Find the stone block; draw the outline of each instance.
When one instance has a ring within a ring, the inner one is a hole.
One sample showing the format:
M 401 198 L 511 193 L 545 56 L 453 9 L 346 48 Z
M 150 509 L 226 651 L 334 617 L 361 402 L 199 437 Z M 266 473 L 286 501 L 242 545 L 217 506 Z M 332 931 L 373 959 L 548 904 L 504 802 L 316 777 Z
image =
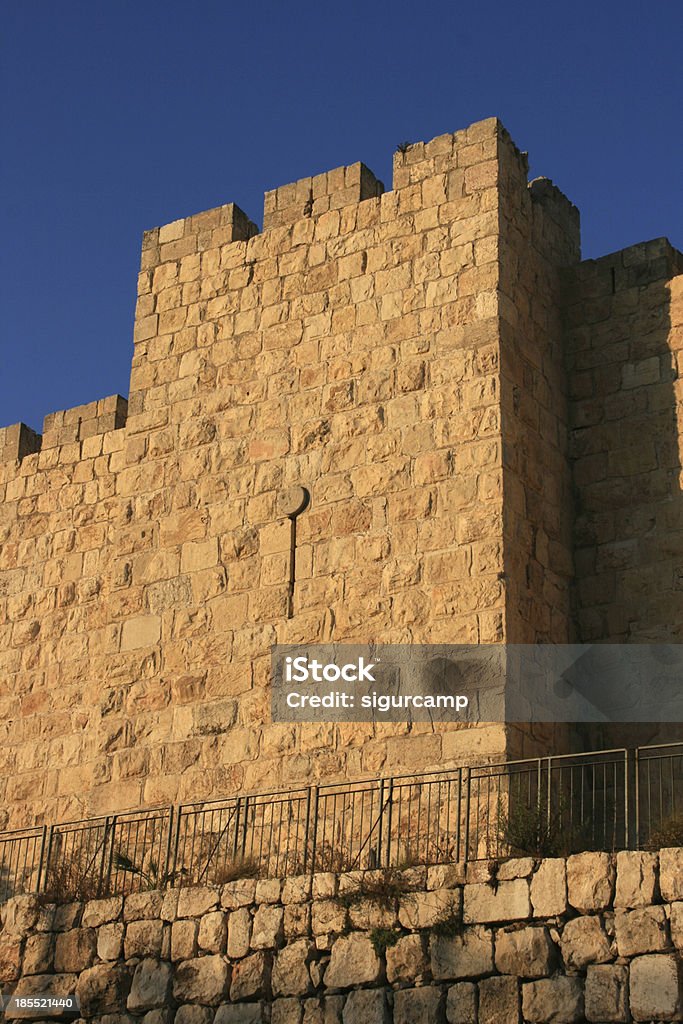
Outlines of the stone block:
M 173 995 L 177 1002 L 195 1002 L 201 1005 L 217 1005 L 226 997 L 230 982 L 230 967 L 220 955 L 209 955 L 182 962 L 176 967 L 173 982 Z
M 88 1018 L 110 1013 L 115 1014 L 124 1012 L 132 980 L 131 973 L 123 964 L 100 964 L 82 971 L 76 985 L 76 993 L 79 999 L 82 1018 Z
M 563 958 L 566 966 L 571 970 L 582 970 L 589 964 L 598 964 L 606 962 L 614 958 L 610 941 L 603 927 L 600 917 L 595 915 L 575 918 L 566 923 L 561 934 L 560 944 Z
M 263 997 L 269 994 L 271 974 L 271 957 L 269 953 L 257 952 L 242 959 L 233 966 L 230 990 L 230 997 L 233 1002 Z
M 271 906 L 267 905 L 259 907 L 254 915 L 252 927 L 251 945 L 252 949 L 272 949 L 279 945 L 283 937 L 283 908 L 279 906 Z
M 174 1019 L 174 1024 L 212 1024 L 214 1017 L 214 1013 L 213 1009 L 203 1006 L 197 1006 L 190 1004 L 184 1004 L 177 1008 Z
M 23 941 L 21 935 L 1 933 L 0 938 L 0 984 L 10 983 L 18 979 L 21 973 L 22 953 Z
M 419 893 L 410 893 L 400 899 L 398 917 L 402 926 L 407 929 L 414 930 L 431 928 L 437 923 L 461 917 L 462 907 L 462 890 L 437 889 L 432 891 Z
M 271 1014 L 271 1024 L 302 1024 L 303 1008 L 300 1001 L 294 997 L 284 997 L 276 1000 L 272 1003 Z
M 466 869 L 464 863 L 455 863 L 428 867 L 427 872 L 427 889 L 431 890 L 444 888 L 451 889 L 463 884 L 465 880 Z
M 256 881 L 255 902 L 259 904 L 270 904 L 279 902 L 281 892 L 282 884 L 280 880 L 276 878 L 260 879 Z
M 97 928 L 101 926 L 118 920 L 121 915 L 123 904 L 123 898 L 119 896 L 103 899 L 93 900 L 86 903 L 83 912 L 82 923 L 83 927 L 90 927 Z
M 239 958 L 247 955 L 251 944 L 252 920 L 248 909 L 244 907 L 232 912 L 228 918 L 227 953 L 232 958 Z
M 54 956 L 55 936 L 49 933 L 38 933 L 28 936 L 23 954 L 22 971 L 23 975 L 49 973 L 54 967 Z M 2 966 L 3 955 L 2 951 L 4 943 L 7 939 L 18 937 L 0 935 L 0 981 L 5 980 L 2 976 L 4 972 Z
M 617 911 L 615 917 L 616 938 L 619 955 L 623 957 L 632 957 L 640 954 L 660 952 L 670 948 L 669 925 L 663 906 L 651 906 L 629 911 Z
M 325 973 L 324 980 L 328 989 L 343 989 L 358 985 L 376 983 L 381 977 L 381 963 L 368 937 L 359 933 L 353 933 L 349 935 L 337 938 L 333 944 L 330 962 Z
M 443 980 L 474 978 L 492 972 L 494 967 L 493 952 L 493 937 L 491 931 L 481 926 L 463 928 L 462 934 L 451 936 L 431 935 L 430 942 L 431 970 L 436 981 Z
M 124 621 L 121 637 L 121 648 L 124 652 L 154 645 L 158 643 L 161 635 L 161 620 L 159 616 L 151 615 L 142 615 Z
M 568 898 L 570 905 L 583 914 L 602 911 L 610 907 L 613 898 L 615 878 L 615 867 L 613 858 L 610 854 L 597 852 L 587 852 L 570 856 L 567 861 L 567 876 Z
M 557 951 L 546 927 L 531 926 L 511 931 L 497 930 L 495 938 L 495 967 L 503 974 L 513 975 L 524 978 L 538 978 L 550 975 L 556 966 Z
M 463 918 L 466 923 L 478 923 L 501 922 L 528 918 L 531 914 L 529 883 L 522 878 L 491 885 L 485 883 L 468 885 L 464 889 L 464 899 Z
M 177 917 L 182 918 L 200 917 L 217 908 L 220 902 L 220 890 L 215 887 L 189 887 L 180 889 L 177 908 Z
M 315 949 L 314 945 L 306 939 L 302 939 L 290 943 L 286 946 L 276 955 L 273 967 L 272 980 L 272 987 L 274 996 L 302 996 L 312 991 L 310 973 L 307 965 L 314 953 Z
M 311 875 L 300 875 L 290 877 L 285 879 L 282 886 L 282 903 L 285 905 L 302 903 L 310 899 L 311 891 Z
M 646 906 L 655 902 L 658 889 L 658 857 L 656 853 L 637 851 L 619 851 L 616 858 L 616 889 L 614 903 L 614 908 L 631 909 Z
M 659 851 L 660 875 L 660 887 L 662 898 L 669 902 L 683 899 L 683 847 L 676 848 L 666 848 Z
M 266 1010 L 266 1006 L 264 1002 L 260 1001 L 259 1002 L 237 1005 L 233 1005 L 226 1003 L 220 1005 L 216 1011 L 214 1019 L 214 1024 L 263 1024 L 263 1021 L 267 1019 L 265 1015 Z
M 347 909 L 343 904 L 335 900 L 323 900 L 318 902 L 314 900 L 311 910 L 311 926 L 313 935 L 340 934 L 345 930 L 347 919 Z
M 213 911 L 202 916 L 199 923 L 198 944 L 201 949 L 211 953 L 224 953 L 226 949 L 227 931 L 227 923 L 226 914 L 221 911 Z
M 254 902 L 256 885 L 256 879 L 252 878 L 245 878 L 232 881 L 225 884 L 221 891 L 221 906 L 226 909 L 230 910 L 234 910 L 250 905 Z
M 123 945 L 124 933 L 124 923 L 116 922 L 101 926 L 97 931 L 97 955 L 101 960 L 108 961 L 115 961 L 120 957 Z
M 427 986 L 418 988 L 402 989 L 394 993 L 394 1003 L 393 1024 L 436 1024 L 444 1019 L 445 996 L 440 988 L 433 986 Z M 367 1017 L 362 1020 L 358 1017 L 358 1024 L 363 1024 L 376 1018 Z
M 36 895 L 32 894 L 14 896 L 0 906 L 0 923 L 5 932 L 24 937 L 30 933 L 36 925 L 41 911 L 41 905 Z
M 127 1001 L 127 1009 L 134 1013 L 139 1013 L 157 1008 L 162 1008 L 168 1005 L 170 993 L 172 970 L 170 964 L 151 958 L 144 958 L 136 967 Z
M 414 984 L 418 978 L 422 977 L 428 969 L 429 963 L 426 953 L 424 936 L 420 935 L 405 935 L 398 939 L 395 945 L 387 947 L 385 952 L 387 981 L 392 984 L 398 983 L 409 984 Z
M 583 981 L 576 977 L 560 977 L 543 979 L 522 984 L 522 1008 L 524 1020 L 532 1024 L 581 1024 L 584 1020 L 584 990 Z
M 674 955 L 644 955 L 631 961 L 629 990 L 630 1008 L 634 1020 L 639 1022 L 654 1021 L 671 1021 L 683 1019 L 683 971 L 680 959 Z
M 311 881 L 311 889 L 313 900 L 324 900 L 333 898 L 336 894 L 337 882 L 337 876 L 331 872 L 321 872 L 313 874 Z
M 500 864 L 496 876 L 498 882 L 502 881 L 513 880 L 519 878 L 530 878 L 534 870 L 535 862 L 533 858 L 529 857 L 523 858 L 512 858 Z
M 176 961 L 193 959 L 197 955 L 198 935 L 198 922 L 194 920 L 180 920 L 173 922 L 171 929 L 171 960 Z
M 671 904 L 670 913 L 670 924 L 671 936 L 673 944 L 679 952 L 683 952 L 683 901 L 679 901 Z
M 147 919 L 148 920 L 159 919 L 164 901 L 164 893 L 157 890 L 152 890 L 143 892 L 133 893 L 125 897 L 123 909 L 123 918 L 125 922 Z
M 461 982 L 450 987 L 447 992 L 446 1011 L 446 1017 L 448 1024 L 477 1024 L 477 986 L 470 982 Z
M 550 917 L 559 916 L 565 913 L 567 909 L 566 861 L 562 858 L 544 858 L 531 878 L 531 899 L 534 917 Z
M 311 908 L 310 904 L 301 903 L 285 904 L 284 911 L 284 932 L 285 938 L 290 939 L 306 936 L 310 934 L 311 914 Z
M 130 922 L 126 927 L 124 946 L 124 954 L 126 959 L 133 957 L 158 957 L 162 955 L 165 924 L 160 920 L 141 920 Z
M 388 1006 L 386 991 L 380 989 L 373 990 L 357 990 L 350 993 L 347 998 L 343 1008 L 342 1019 L 343 1024 L 391 1024 L 391 1016 Z M 394 1004 L 394 1022 L 400 1021 L 396 1014 L 396 1004 Z M 401 1024 L 406 1024 L 410 1018 L 400 1017 Z M 423 1017 L 414 1018 L 415 1024 L 421 1024 Z
M 608 1022 L 628 1022 L 628 967 L 621 965 L 588 966 L 585 987 L 585 1011 L 587 1020 L 599 1024 L 608 1024 Z
M 93 965 L 96 954 L 97 943 L 95 930 L 90 928 L 81 928 L 70 930 L 56 936 L 54 964 L 56 973 L 78 973 Z
M 479 981 L 479 997 L 478 1024 L 518 1024 L 520 1017 L 520 996 L 518 979 L 510 977 L 492 977 Z

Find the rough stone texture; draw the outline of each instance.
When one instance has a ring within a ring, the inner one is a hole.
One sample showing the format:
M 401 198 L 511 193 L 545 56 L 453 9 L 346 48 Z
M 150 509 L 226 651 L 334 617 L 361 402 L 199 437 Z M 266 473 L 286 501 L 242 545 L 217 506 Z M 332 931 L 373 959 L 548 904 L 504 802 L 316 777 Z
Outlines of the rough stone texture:
M 271 975 L 271 961 L 269 953 L 258 952 L 250 955 L 239 961 L 233 968 L 230 989 L 230 999 L 235 1002 L 261 997 L 268 994 Z
M 666 1020 L 680 1020 L 683 1016 L 683 973 L 679 959 L 672 955 L 647 955 L 633 959 L 630 969 L 630 1009 L 635 1021 Z
M 529 893 L 529 884 L 525 879 L 521 878 L 513 881 L 501 882 L 495 887 L 487 884 L 471 885 L 465 887 L 463 918 L 467 923 L 496 922 L 523 919 L 530 916 L 531 912 Z
M 0 983 L 11 982 L 19 978 L 21 973 L 22 955 L 22 938 L 18 935 L 11 934 L 6 934 L 0 935 Z
M 532 1024 L 580 1024 L 584 1018 L 584 1001 L 583 982 L 576 978 L 559 977 L 525 983 L 522 988 L 522 1008 L 524 1019 Z
M 48 933 L 39 933 L 29 936 L 26 940 L 23 956 L 22 970 L 24 974 L 42 974 L 51 971 L 54 965 L 54 955 L 55 939 L 53 935 Z M 0 940 L 0 960 L 2 956 L 2 951 L 4 940 L 13 936 L 2 936 Z M 0 981 L 7 980 L 2 978 L 2 968 L 0 968 Z
M 182 920 L 174 922 L 171 928 L 171 957 L 173 961 L 188 960 L 196 956 L 198 935 L 198 922 L 194 920 Z
M 262 906 L 257 909 L 253 919 L 253 927 L 251 941 L 251 946 L 256 949 L 269 949 L 277 946 L 283 931 L 283 911 L 281 907 Z
M 477 1024 L 477 986 L 470 982 L 461 982 L 450 987 L 447 992 L 446 1013 L 448 1024 Z
M 404 989 L 397 991 L 394 996 L 394 1005 L 393 1024 L 433 1024 L 440 1019 L 445 1001 L 442 991 L 433 987 L 421 987 L 423 988 Z M 358 1024 L 367 1024 L 368 1018 L 362 1019 L 358 1017 Z
M 519 984 L 516 978 L 508 977 L 492 977 L 479 982 L 479 997 L 478 1024 L 517 1024 L 520 1020 L 520 999 Z
M 112 961 L 118 959 L 122 952 L 124 935 L 124 923 L 112 923 L 100 927 L 97 932 L 97 955 L 100 959 Z
M 96 955 L 97 939 L 94 929 L 85 928 L 81 929 L 73 929 L 57 936 L 56 940 L 54 962 L 56 971 L 60 973 L 79 972 L 91 966 Z
M 110 897 L 110 898 L 95 900 L 86 903 L 83 913 L 82 922 L 83 927 L 91 927 L 96 928 L 108 923 L 116 921 L 120 918 L 123 905 L 123 898 L 120 896 Z
M 245 956 L 250 947 L 252 928 L 252 921 L 249 912 L 246 908 L 241 908 L 229 914 L 228 926 L 227 951 L 229 956 L 237 958 Z
M 585 989 L 585 1010 L 587 1019 L 592 1022 L 624 1022 L 628 1020 L 628 967 L 621 965 L 588 966 Z
M 683 951 L 683 901 L 679 901 L 671 904 L 670 915 L 670 926 L 672 942 L 679 951 Z
M 493 945 L 492 934 L 481 926 L 464 928 L 462 934 L 454 936 L 432 935 L 430 939 L 431 969 L 435 980 L 446 980 L 476 977 L 493 971 Z
M 531 881 L 531 899 L 534 917 L 545 917 L 558 916 L 566 912 L 567 900 L 566 860 L 558 858 L 547 858 L 542 860 Z
M 639 851 L 620 851 L 617 855 L 616 891 L 614 901 L 615 908 L 628 909 L 646 906 L 654 902 L 658 886 L 658 854 Z
M 615 918 L 616 939 L 619 955 L 631 957 L 640 954 L 663 951 L 671 946 L 668 921 L 664 908 L 660 906 L 650 906 L 628 912 L 617 911 Z
M 273 993 L 277 995 L 304 995 L 311 990 L 311 979 L 307 964 L 312 956 L 314 946 L 308 941 L 303 939 L 291 943 L 276 956 L 273 969 L 272 981 Z
M 124 951 L 126 959 L 137 956 L 152 955 L 159 957 L 162 955 L 165 927 L 161 920 L 143 920 L 130 922 L 126 929 Z
M 563 960 L 567 968 L 571 970 L 584 969 L 590 962 L 599 964 L 613 959 L 611 944 L 599 916 L 586 916 L 573 919 L 566 923 L 563 929 L 560 942 Z
M 101 964 L 88 969 L 81 973 L 76 986 L 76 993 L 79 999 L 82 1017 L 87 1018 L 109 1013 L 117 1013 L 125 1003 L 132 983 L 131 972 L 122 964 Z
M 173 982 L 173 996 L 179 1002 L 196 1002 L 202 1005 L 217 1005 L 227 994 L 230 978 L 230 968 L 219 955 L 212 955 L 185 961 L 176 967 Z
M 661 849 L 659 854 L 660 872 L 660 886 L 663 899 L 668 901 L 683 900 L 683 848 Z
M 398 918 L 402 926 L 409 929 L 428 929 L 438 923 L 460 915 L 462 906 L 462 890 L 445 890 L 408 894 L 400 900 Z
M 546 927 L 533 926 L 510 931 L 500 930 L 496 932 L 495 945 L 495 967 L 503 974 L 513 975 L 524 978 L 539 978 L 551 974 L 556 964 L 557 952 Z
M 218 907 L 222 895 L 216 887 L 188 887 L 180 890 L 177 908 L 177 917 L 182 918 L 199 917 Z
M 583 914 L 605 910 L 610 904 L 614 893 L 615 870 L 613 859 L 609 854 L 588 852 L 570 856 L 567 861 L 567 875 L 568 899 L 571 906 Z
M 142 960 L 136 967 L 129 996 L 127 1002 L 127 1008 L 132 1012 L 137 1013 L 167 1006 L 171 987 L 172 967 L 168 964 L 151 958 Z
M 385 955 L 387 979 L 390 983 L 412 983 L 426 971 L 429 963 L 425 950 L 425 941 L 422 935 L 405 935 L 398 939 L 395 945 L 387 947 Z
M 214 1024 L 263 1024 L 265 1007 L 264 1003 L 260 1002 L 240 1005 L 221 1004 L 216 1011 L 214 1019 Z
M 353 986 L 373 983 L 378 981 L 381 971 L 381 963 L 368 937 L 360 934 L 351 934 L 337 939 L 333 945 L 331 958 L 325 974 L 325 983 L 328 988 L 337 989 L 349 988 Z
M 349 994 L 344 1005 L 342 1016 L 342 1024 L 391 1024 L 391 1016 L 388 1006 L 386 993 L 382 990 L 357 990 Z M 416 1017 L 400 1017 L 400 1006 L 398 1017 L 394 1009 L 394 1024 L 413 1024 L 422 1024 L 423 1019 L 426 1023 L 428 1018 Z M 436 1018 L 429 1018 L 430 1022 Z
M 225 953 L 227 936 L 227 927 L 226 914 L 219 911 L 204 914 L 200 921 L 198 935 L 198 944 L 201 949 L 213 953 Z
M 23 938 L 36 926 L 40 913 L 41 908 L 38 898 L 34 895 L 28 894 L 12 897 L 0 906 L 0 921 L 3 931 Z

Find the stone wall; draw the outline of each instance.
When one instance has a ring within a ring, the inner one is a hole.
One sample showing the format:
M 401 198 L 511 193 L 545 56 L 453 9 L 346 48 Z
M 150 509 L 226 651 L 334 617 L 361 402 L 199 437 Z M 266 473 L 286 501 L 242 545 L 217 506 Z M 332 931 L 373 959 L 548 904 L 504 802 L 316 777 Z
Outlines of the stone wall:
M 559 1024 L 683 1020 L 683 848 L 655 852 L 583 853 L 565 859 L 527 859 L 403 870 L 230 881 L 221 887 L 158 891 L 54 907 L 31 896 L 15 897 L 0 910 L 0 980 L 4 994 L 78 993 L 83 1018 L 109 1024 L 349 1024 Z

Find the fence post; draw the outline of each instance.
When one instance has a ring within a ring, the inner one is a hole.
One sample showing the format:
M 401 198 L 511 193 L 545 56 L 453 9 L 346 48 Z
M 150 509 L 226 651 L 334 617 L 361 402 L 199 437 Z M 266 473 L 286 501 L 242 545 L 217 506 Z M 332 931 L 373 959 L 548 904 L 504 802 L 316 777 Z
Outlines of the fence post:
M 242 803 L 242 797 L 237 797 L 235 816 L 235 823 L 233 841 L 233 852 L 232 850 L 233 861 L 237 861 L 239 836 L 240 814 Z
M 465 828 L 463 862 L 467 863 L 469 859 L 470 829 L 471 793 L 471 769 L 469 765 L 465 767 L 466 784 L 465 797 L 465 814 L 464 812 Z
M 174 808 L 172 804 L 169 808 L 167 828 L 166 844 L 163 867 L 163 873 L 160 879 L 161 887 L 166 888 L 168 884 L 171 872 L 171 858 L 172 840 L 174 825 Z
M 639 749 L 624 749 L 624 841 L 626 849 L 638 849 L 640 844 L 639 797 Z
M 312 805 L 312 827 L 310 833 L 310 842 L 311 846 L 310 861 L 310 869 L 311 873 L 315 873 L 315 866 L 317 843 L 318 820 L 319 806 L 319 787 L 316 785 L 311 787 Z
M 107 818 L 105 826 L 105 834 L 102 846 L 102 859 L 100 871 L 100 895 L 108 894 L 111 881 L 111 872 L 114 854 L 117 819 L 117 815 L 113 815 L 111 818 Z M 111 826 L 111 840 L 108 847 L 108 857 L 107 854 L 107 830 Z M 105 856 L 106 858 L 106 888 L 103 889 L 104 874 L 105 866 Z
M 377 838 L 373 865 L 371 856 L 369 866 L 381 867 L 382 861 L 382 852 L 383 826 L 385 806 L 385 778 L 379 779 L 379 814 L 377 824 Z M 372 813 L 370 819 L 370 827 L 372 830 Z
M 388 793 L 386 801 L 387 811 L 387 830 L 386 853 L 386 866 L 391 867 L 392 822 L 393 812 L 393 796 L 394 780 L 391 776 L 387 781 L 388 785 Z M 378 852 L 381 858 L 381 847 Z M 378 867 L 382 861 L 378 859 Z
M 303 873 L 306 873 L 308 866 L 308 849 L 310 833 L 310 826 L 312 803 L 312 790 L 310 786 L 306 789 L 306 802 L 305 823 L 303 853 Z
M 244 799 L 244 809 L 242 825 L 241 856 L 243 860 L 246 854 L 247 836 L 249 813 L 249 796 L 247 795 Z M 252 844 L 252 850 L 253 848 L 253 842 Z
M 35 889 L 36 893 L 41 891 L 41 881 L 43 873 L 44 860 L 46 849 L 47 834 L 48 828 L 46 825 L 42 825 L 41 839 L 38 870 L 37 875 Z

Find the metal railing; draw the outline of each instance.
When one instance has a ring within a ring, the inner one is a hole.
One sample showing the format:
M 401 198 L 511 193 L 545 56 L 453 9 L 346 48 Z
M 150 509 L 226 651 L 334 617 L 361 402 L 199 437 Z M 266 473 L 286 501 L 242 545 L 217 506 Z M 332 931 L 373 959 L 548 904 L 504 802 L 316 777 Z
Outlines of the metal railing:
M 85 899 L 175 885 L 221 883 L 248 873 L 281 876 L 313 872 L 445 863 L 514 855 L 559 856 L 587 849 L 613 850 L 682 843 L 683 830 L 683 743 L 545 757 L 358 782 L 322 784 L 284 792 L 273 792 L 139 811 L 0 834 L 0 901 L 22 892 L 44 892 L 48 897 Z

